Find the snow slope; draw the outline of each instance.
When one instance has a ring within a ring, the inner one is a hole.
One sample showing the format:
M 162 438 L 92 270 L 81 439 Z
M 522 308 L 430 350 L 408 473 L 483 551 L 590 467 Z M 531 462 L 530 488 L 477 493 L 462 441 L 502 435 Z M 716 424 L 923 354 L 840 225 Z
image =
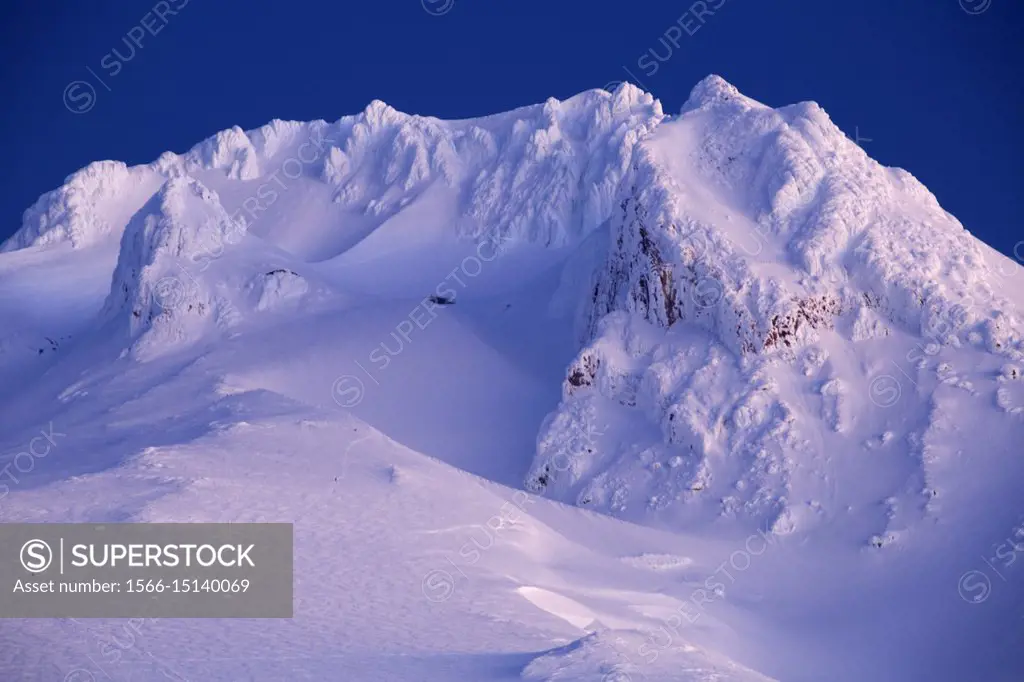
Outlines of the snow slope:
M 295 523 L 295 617 L 290 620 L 0 620 L 0 678 L 24 680 L 586 680 L 613 682 L 672 680 L 1019 680 L 1024 669 L 1024 588 L 1017 574 L 1024 425 L 1021 268 L 973 239 L 910 174 L 875 164 L 811 103 L 771 110 L 711 76 L 696 87 L 680 115 L 665 117 L 657 100 L 628 85 L 474 120 L 445 121 L 403 114 L 379 102 L 334 123 L 273 122 L 256 131 L 230 130 L 143 167 L 101 161 L 81 170 L 27 211 L 22 229 L 0 249 L 0 521 L 283 521 Z M 46 456 L 19 455 L 41 430 L 54 440 Z
M 715 76 L 697 86 L 678 119 L 664 124 L 637 149 L 635 178 L 610 224 L 611 247 L 592 280 L 580 310 L 585 346 L 567 372 L 561 407 L 541 432 L 538 459 L 526 483 L 531 490 L 638 519 L 748 518 L 786 532 L 821 524 L 855 526 L 865 542 L 887 542 L 923 518 L 958 481 L 939 473 L 978 439 L 972 425 L 956 438 L 945 432 L 950 421 L 962 421 L 965 402 L 992 422 L 985 433 L 1007 458 L 1022 429 L 1019 378 L 1023 355 L 1020 270 L 973 239 L 909 173 L 879 166 L 838 130 L 816 104 L 803 104 L 776 111 L 746 98 Z M 849 475 L 869 450 L 880 468 L 861 488 Z M 593 443 L 578 443 L 578 434 L 601 429 L 600 421 L 615 425 Z

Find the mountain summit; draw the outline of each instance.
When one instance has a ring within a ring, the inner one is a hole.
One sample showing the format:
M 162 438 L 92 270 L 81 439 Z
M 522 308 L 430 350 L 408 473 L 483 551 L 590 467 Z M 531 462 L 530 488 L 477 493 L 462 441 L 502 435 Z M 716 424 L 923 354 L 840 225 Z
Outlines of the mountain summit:
M 656 98 L 629 84 L 458 122 L 405 114 L 379 101 L 334 122 L 272 122 L 254 131 L 233 128 L 141 167 L 103 160 L 78 171 L 26 211 L 21 229 L 0 247 L 0 467 L 0 513 L 5 521 L 290 522 L 295 528 L 295 619 L 285 622 L 160 621 L 149 625 L 167 656 L 134 666 L 131 679 L 590 680 L 1009 680 L 1020 667 L 1022 583 L 1011 576 L 1023 528 L 1017 503 L 1024 480 L 1023 268 L 976 240 L 909 172 L 878 165 L 812 102 L 772 109 L 712 75 L 698 84 L 678 114 L 666 114 Z M 68 622 L 33 621 L 14 632 L 0 631 L 0 646 L 29 653 L 12 663 L 25 675 L 56 667 L 70 680 L 95 646 L 67 636 Z M 52 448 L 35 454 L 41 428 Z

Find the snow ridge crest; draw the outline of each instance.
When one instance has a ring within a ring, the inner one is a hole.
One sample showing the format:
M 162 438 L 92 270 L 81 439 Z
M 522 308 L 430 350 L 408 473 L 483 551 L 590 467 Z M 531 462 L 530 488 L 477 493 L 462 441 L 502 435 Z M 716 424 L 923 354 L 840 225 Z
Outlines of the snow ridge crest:
M 824 452 L 858 451 L 866 443 L 891 443 L 894 432 L 864 433 L 857 424 L 874 421 L 879 377 L 877 366 L 893 366 L 865 356 L 854 369 L 833 360 L 832 355 L 869 353 L 859 342 L 898 338 L 920 339 L 921 352 L 906 348 L 896 358 L 906 366 L 908 383 L 934 359 L 941 379 L 965 390 L 1009 394 L 990 370 L 968 381 L 943 357 L 964 352 L 978 359 L 970 369 L 1024 361 L 1024 329 L 1017 308 L 1000 291 L 1021 268 L 985 250 L 909 173 L 880 166 L 837 128 L 817 104 L 805 103 L 775 110 L 747 98 L 715 75 L 697 85 L 678 118 L 664 122 L 637 147 L 610 220 L 607 252 L 596 257 L 592 279 L 578 311 L 581 350 L 566 372 L 562 403 L 542 425 L 536 458 L 525 482 L 528 489 L 640 521 L 654 517 L 673 525 L 708 517 L 744 518 L 784 532 L 810 527 L 836 510 L 824 508 L 833 479 L 818 460 Z M 928 510 L 934 490 L 936 447 L 920 448 L 941 418 L 933 409 L 920 431 L 899 432 L 919 459 L 908 478 L 890 483 L 906 509 Z M 798 471 L 809 465 L 821 478 L 810 484 Z M 916 421 L 909 401 L 903 428 Z M 813 500 L 815 512 L 793 501 Z M 606 432 L 581 442 L 580 433 Z M 855 409 L 859 396 L 869 396 L 868 404 Z

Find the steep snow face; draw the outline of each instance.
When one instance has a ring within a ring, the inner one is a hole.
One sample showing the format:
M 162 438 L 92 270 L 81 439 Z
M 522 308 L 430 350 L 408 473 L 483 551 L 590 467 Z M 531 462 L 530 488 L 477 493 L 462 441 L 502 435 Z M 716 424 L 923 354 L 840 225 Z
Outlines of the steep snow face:
M 101 314 L 126 331 L 135 349 L 141 351 L 172 346 L 199 335 L 211 321 L 223 321 L 232 306 L 227 298 L 216 294 L 213 286 L 186 271 L 184 266 L 208 251 L 211 244 L 234 243 L 243 232 L 244 226 L 226 213 L 216 194 L 188 175 L 180 175 L 167 181 L 150 201 L 132 218 L 124 232 L 110 291 Z
M 303 264 L 330 260 L 351 250 L 357 262 L 380 250 L 380 242 L 417 244 L 476 241 L 502 248 L 514 241 L 545 247 L 573 245 L 608 219 L 637 142 L 652 132 L 663 117 L 659 102 L 636 88 L 625 84 L 613 94 L 595 90 L 561 102 L 555 100 L 487 118 L 449 122 L 401 113 L 376 100 L 363 112 L 331 123 L 274 121 L 248 133 L 236 127 L 218 133 L 182 155 L 167 152 L 151 164 L 130 168 L 119 162 L 97 162 L 70 176 L 64 186 L 45 195 L 26 213 L 23 227 L 3 245 L 3 250 L 48 249 L 65 243 L 78 250 L 94 245 L 118 257 L 112 288 L 103 306 L 105 319 L 116 318 L 125 329 L 136 353 L 199 338 L 209 326 L 230 327 L 245 313 L 270 311 L 290 306 L 320 287 L 294 272 Z M 243 264 L 241 268 L 223 267 L 231 259 Z M 334 270 L 351 269 L 347 260 Z
M 486 118 L 452 122 L 403 114 L 376 100 L 358 117 L 343 119 L 327 134 L 333 145 L 323 167 L 323 179 L 337 188 L 336 200 L 377 216 L 393 215 L 429 184 L 439 181 L 459 194 L 461 207 L 457 229 L 462 236 L 476 236 L 485 231 L 513 240 L 557 246 L 570 244 L 608 218 L 635 145 L 663 119 L 660 102 L 627 83 L 612 95 L 595 89 L 562 102 L 551 98 L 544 104 Z
M 645 521 L 678 523 L 716 517 L 756 519 L 784 532 L 843 517 L 865 539 L 879 544 L 929 510 L 946 481 L 937 474 L 974 438 L 988 437 L 1005 444 L 1024 434 L 999 366 L 1019 366 L 1024 356 L 1018 307 L 1005 293 L 1021 290 L 1020 268 L 982 246 L 908 173 L 879 166 L 838 130 L 816 104 L 802 104 L 775 110 L 746 98 L 717 76 L 697 85 L 678 118 L 664 123 L 635 150 L 633 171 L 611 220 L 607 252 L 598 263 L 578 315 L 582 350 L 567 372 L 561 406 L 543 426 L 526 487 L 564 500 Z M 951 388 L 974 397 L 975 408 L 1013 405 L 955 437 L 948 427 L 967 415 L 948 394 Z M 837 490 L 843 471 L 872 448 L 879 451 L 874 484 Z M 911 459 L 900 462 L 897 453 L 910 449 Z
M 129 168 L 124 163 L 116 161 L 101 161 L 93 163 L 67 177 L 64 185 L 41 196 L 34 205 L 25 212 L 21 229 L 0 246 L 0 252 L 8 252 L 35 246 L 41 247 L 68 242 L 75 248 L 83 248 L 109 238 L 118 239 L 132 216 L 141 209 L 169 178 L 185 174 L 213 170 L 221 171 L 230 178 L 242 180 L 256 178 L 259 173 L 259 153 L 247 135 L 238 126 L 216 134 L 181 156 L 168 152 L 152 163 Z M 262 140 L 268 130 L 279 130 L 289 124 L 276 121 L 254 134 Z
M 24 212 L 22 228 L 0 246 L 0 252 L 8 252 L 29 247 L 69 242 L 78 249 L 110 236 L 117 237 L 132 214 L 139 209 L 157 189 L 164 179 L 159 172 L 147 166 L 129 168 L 121 162 L 103 161 L 93 163 L 66 178 L 64 185 L 40 197 L 34 205 Z
M 252 180 L 260 177 L 261 164 L 258 151 L 249 137 L 239 126 L 218 133 L 201 143 L 190 152 L 187 165 L 189 161 L 194 168 L 223 170 L 229 178 L 239 180 Z
M 946 344 L 965 345 L 971 332 L 984 334 L 992 350 L 1007 350 L 1019 336 L 1020 321 L 1004 314 L 1014 306 L 999 292 L 1008 271 L 995 267 L 984 257 L 983 246 L 938 205 L 933 195 L 905 171 L 881 167 L 845 136 L 816 104 L 807 103 L 774 110 L 748 99 L 715 76 L 696 86 L 679 119 L 663 125 L 637 152 L 637 173 L 615 216 L 616 243 L 589 310 L 590 328 L 607 312 L 617 309 L 634 310 L 663 327 L 682 319 L 713 331 L 737 354 L 766 353 L 807 344 L 816 329 L 831 328 L 841 314 L 854 313 L 857 339 L 886 335 L 886 324 L 897 324 Z

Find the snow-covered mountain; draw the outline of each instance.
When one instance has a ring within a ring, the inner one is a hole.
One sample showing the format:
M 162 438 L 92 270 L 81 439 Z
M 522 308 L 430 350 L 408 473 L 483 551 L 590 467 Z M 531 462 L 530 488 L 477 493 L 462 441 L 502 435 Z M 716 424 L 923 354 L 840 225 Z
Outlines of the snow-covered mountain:
M 110 664 L 130 679 L 357 679 L 602 680 L 1019 680 L 1024 590 L 1013 576 L 1023 462 L 1024 407 L 1023 268 L 974 239 L 910 173 L 876 164 L 812 102 L 772 110 L 713 75 L 697 85 L 679 115 L 665 115 L 659 101 L 629 84 L 478 119 L 451 122 L 403 114 L 380 102 L 335 122 L 273 122 L 256 131 L 229 128 L 187 151 L 132 168 L 110 160 L 89 165 L 26 211 L 21 229 L 0 248 L 0 465 L 6 465 L 0 521 L 290 521 L 296 526 L 296 618 L 289 622 L 164 621 Z M 0 627 L 3 666 L 19 679 L 101 679 L 88 653 L 119 624 L 6 620 Z M 63 434 L 50 456 L 19 455 L 40 427 Z
M 879 516 L 877 505 L 888 507 L 883 518 L 862 518 L 873 542 L 888 541 L 918 520 L 930 517 L 957 479 L 944 476 L 947 467 L 978 441 L 981 427 L 986 437 L 1008 446 L 1024 433 L 1024 386 L 1018 381 L 1024 361 L 1020 304 L 1019 268 L 975 239 L 907 172 L 878 165 L 836 127 L 813 102 L 775 110 L 747 98 L 714 76 L 697 85 L 679 117 L 664 123 L 636 149 L 632 174 L 612 216 L 597 270 L 580 296 L 583 349 L 567 372 L 562 404 L 542 430 L 538 455 L 527 488 L 639 520 L 657 517 L 755 516 L 782 533 L 826 521 Z M 879 464 L 867 486 L 850 474 L 867 453 Z M 964 401 L 992 415 L 986 422 L 964 420 Z

